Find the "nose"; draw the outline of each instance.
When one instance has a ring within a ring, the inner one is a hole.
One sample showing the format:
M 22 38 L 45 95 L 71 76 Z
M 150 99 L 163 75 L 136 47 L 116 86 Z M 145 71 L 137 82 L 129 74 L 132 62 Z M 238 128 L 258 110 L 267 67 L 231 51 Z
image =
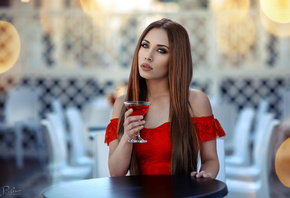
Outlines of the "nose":
M 145 56 L 145 60 L 152 62 L 153 61 L 153 57 L 151 52 L 149 51 L 148 51 Z

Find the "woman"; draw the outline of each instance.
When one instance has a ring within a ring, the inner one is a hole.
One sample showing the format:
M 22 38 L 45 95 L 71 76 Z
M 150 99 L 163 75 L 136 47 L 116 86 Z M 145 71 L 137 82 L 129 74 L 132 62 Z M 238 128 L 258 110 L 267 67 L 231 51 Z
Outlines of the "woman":
M 216 149 L 216 136 L 224 136 L 225 134 L 218 121 L 213 117 L 210 103 L 207 96 L 203 92 L 189 89 L 192 78 L 192 64 L 190 43 L 188 35 L 185 29 L 179 24 L 168 19 L 162 19 L 151 24 L 146 28 L 139 39 L 133 58 L 127 93 L 117 99 L 114 105 L 112 117 L 107 129 L 105 142 L 109 145 L 109 158 L 108 163 L 111 176 L 121 176 L 126 175 L 129 169 L 131 175 L 142 174 L 148 175 L 155 174 L 165 175 L 172 174 L 190 174 L 197 177 L 207 177 L 216 178 L 219 168 L 219 164 Z M 139 116 L 131 116 L 133 109 L 127 110 L 123 103 L 126 101 L 134 101 L 147 101 L 152 102 L 145 117 Z M 128 140 L 134 138 L 137 131 L 142 130 L 141 134 L 142 138 L 147 140 L 147 143 L 139 144 L 141 143 L 133 144 L 128 142 Z M 199 172 L 196 171 L 198 151 L 200 151 L 201 161 L 201 167 Z

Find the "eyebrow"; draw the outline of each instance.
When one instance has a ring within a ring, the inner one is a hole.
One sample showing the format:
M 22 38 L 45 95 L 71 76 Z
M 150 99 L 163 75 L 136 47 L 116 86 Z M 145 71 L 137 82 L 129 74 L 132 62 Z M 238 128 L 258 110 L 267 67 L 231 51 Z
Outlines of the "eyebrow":
M 163 44 L 157 44 L 157 46 L 161 47 L 165 47 L 169 49 L 169 47 Z M 150 42 L 148 40 L 144 39 L 142 40 L 150 44 Z

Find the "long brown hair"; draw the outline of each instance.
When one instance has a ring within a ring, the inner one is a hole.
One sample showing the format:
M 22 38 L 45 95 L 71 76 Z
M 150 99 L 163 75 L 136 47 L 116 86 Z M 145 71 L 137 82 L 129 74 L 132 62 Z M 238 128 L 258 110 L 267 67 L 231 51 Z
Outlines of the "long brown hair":
M 196 170 L 197 162 L 197 153 L 198 145 L 197 136 L 191 120 L 189 109 L 190 105 L 189 100 L 189 88 L 192 78 L 192 64 L 191 51 L 189 39 L 187 32 L 184 27 L 179 24 L 168 19 L 161 19 L 150 24 L 143 32 L 139 39 L 134 53 L 128 85 L 126 100 L 146 100 L 148 92 L 145 79 L 139 75 L 138 66 L 138 54 L 142 41 L 149 31 L 154 28 L 162 28 L 167 32 L 168 36 L 170 49 L 169 54 L 169 69 L 168 76 L 169 80 L 170 102 L 170 111 L 169 115 L 170 127 L 170 137 L 172 145 L 171 170 L 172 174 L 190 174 L 191 171 Z M 139 167 L 136 161 L 135 153 L 133 148 L 130 167 L 130 174 L 139 174 Z M 123 135 L 124 131 L 123 125 L 124 119 L 125 106 L 123 105 L 120 116 L 118 128 L 118 132 L 119 138 Z

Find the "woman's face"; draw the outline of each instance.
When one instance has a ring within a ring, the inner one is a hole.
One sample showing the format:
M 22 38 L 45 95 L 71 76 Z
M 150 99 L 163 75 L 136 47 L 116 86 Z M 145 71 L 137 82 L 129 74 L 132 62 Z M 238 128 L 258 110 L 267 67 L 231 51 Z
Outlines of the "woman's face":
M 146 35 L 141 43 L 141 46 L 139 50 L 138 57 L 138 67 L 140 76 L 146 79 L 150 80 L 155 80 L 163 78 L 167 78 L 168 74 L 169 52 L 169 44 L 167 32 L 163 29 L 159 28 L 153 28 Z

